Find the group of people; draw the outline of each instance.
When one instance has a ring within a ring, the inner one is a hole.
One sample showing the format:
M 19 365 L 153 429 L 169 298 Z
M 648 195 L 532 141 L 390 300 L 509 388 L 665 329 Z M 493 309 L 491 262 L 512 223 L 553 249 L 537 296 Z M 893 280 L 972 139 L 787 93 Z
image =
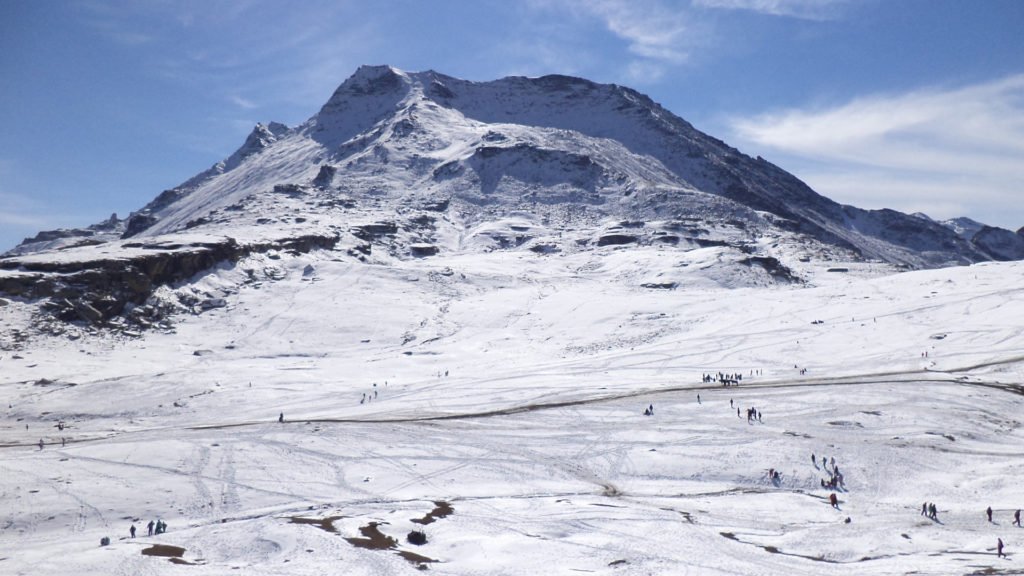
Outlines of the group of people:
M 937 509 L 934 503 L 925 502 L 922 506 L 921 514 L 932 520 L 937 521 Z
M 152 536 L 155 534 L 160 534 L 165 533 L 168 525 L 159 519 L 154 522 L 152 519 L 147 525 L 148 536 Z M 129 528 L 130 537 L 135 539 L 137 529 L 133 523 Z
M 762 414 L 755 407 L 751 407 L 747 409 L 747 420 L 749 424 L 753 421 L 762 422 L 761 418 Z M 740 416 L 740 410 L 737 406 L 737 416 Z
M 364 392 L 360 401 L 360 404 L 364 404 L 378 398 L 379 389 L 378 391 L 377 383 L 373 383 L 371 392 Z M 446 376 L 449 374 L 445 370 L 444 375 Z M 387 381 L 385 381 L 385 386 L 387 386 Z
M 722 382 L 723 386 L 738 385 L 742 380 L 742 374 L 740 373 L 727 374 L 720 372 L 716 374 L 703 374 L 702 378 L 702 382 L 705 383 Z
M 820 483 L 821 487 L 833 490 L 846 489 L 844 478 L 837 465 L 834 456 L 832 457 L 822 457 L 821 462 L 821 468 L 830 475 L 828 479 L 820 478 Z M 816 469 L 819 467 L 814 453 L 811 453 L 811 460 Z

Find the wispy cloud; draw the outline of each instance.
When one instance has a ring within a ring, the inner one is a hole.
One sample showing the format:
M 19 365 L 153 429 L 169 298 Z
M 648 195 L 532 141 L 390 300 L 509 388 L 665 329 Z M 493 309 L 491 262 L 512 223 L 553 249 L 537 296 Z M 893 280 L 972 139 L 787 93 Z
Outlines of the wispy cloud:
M 699 7 L 721 9 L 750 11 L 768 15 L 791 17 L 810 20 L 825 20 L 837 17 L 841 6 L 847 4 L 850 0 L 693 0 L 693 5 Z
M 657 82 L 670 68 L 683 65 L 690 61 L 691 51 L 706 35 L 702 33 L 703 25 L 693 17 L 693 12 L 688 3 L 675 0 L 534 0 L 531 4 L 536 10 L 564 10 L 576 18 L 598 22 L 605 31 L 624 42 L 628 57 L 621 72 L 627 80 L 637 83 Z
M 259 105 L 252 101 L 243 97 L 236 95 L 231 95 L 228 99 L 234 104 L 238 107 L 244 110 L 251 110 L 259 107 Z
M 691 27 L 687 13 L 657 0 L 599 0 L 580 2 L 578 7 L 589 12 L 603 20 L 609 31 L 628 42 L 629 51 L 644 58 L 674 64 L 684 63 L 687 59 L 686 36 Z
M 1015 208 L 1024 185 L 1024 73 L 965 87 L 919 90 L 904 94 L 871 95 L 832 107 L 808 110 L 794 109 L 731 120 L 731 127 L 738 141 L 767 156 L 780 154 L 800 163 L 806 170 L 800 174 L 823 193 L 853 199 L 866 198 L 876 207 L 880 198 L 889 198 L 891 208 L 898 202 L 966 207 L 985 198 Z M 1024 211 L 1017 216 L 1024 223 Z

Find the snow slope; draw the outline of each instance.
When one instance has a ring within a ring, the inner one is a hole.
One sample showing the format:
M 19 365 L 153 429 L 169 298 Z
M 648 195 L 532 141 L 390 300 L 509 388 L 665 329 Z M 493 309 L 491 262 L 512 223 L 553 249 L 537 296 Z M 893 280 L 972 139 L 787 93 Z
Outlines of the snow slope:
M 502 250 L 368 265 L 332 251 L 250 256 L 177 288 L 222 297 L 225 305 L 179 319 L 173 331 L 151 331 L 137 338 L 83 329 L 60 337 L 18 336 L 34 309 L 15 299 L 2 306 L 0 461 L 0 572 L 7 574 L 324 574 L 410 574 L 423 564 L 440 574 L 930 574 L 1013 573 L 1024 532 L 1009 523 L 1021 504 L 1022 442 L 1021 263 L 986 264 L 892 275 L 887 266 L 847 263 L 845 274 L 811 262 L 799 271 L 809 284 L 752 286 L 742 266 L 716 266 L 715 246 L 687 251 L 685 265 L 666 247 L 606 248 L 548 256 Z M 820 461 L 833 456 L 846 479 L 837 510 L 829 507 Z M 634 279 L 655 276 L 674 267 L 676 290 L 642 290 Z M 701 383 L 703 373 L 742 373 L 738 387 Z M 145 523 L 160 517 L 169 524 L 167 534 L 146 537 Z M 143 551 L 174 552 L 154 545 L 181 546 L 180 565 Z M 938 522 L 918 514 L 924 501 L 938 504 Z M 413 529 L 425 530 L 426 546 L 405 542 Z M 748 422 L 736 408 L 761 410 L 760 422 Z M 995 557 L 996 537 L 1006 542 L 1009 559 Z M 770 467 L 783 473 L 777 486 L 765 477 Z M 984 519 L 986 505 L 995 509 L 994 524 Z M 133 521 L 141 535 L 126 538 Z

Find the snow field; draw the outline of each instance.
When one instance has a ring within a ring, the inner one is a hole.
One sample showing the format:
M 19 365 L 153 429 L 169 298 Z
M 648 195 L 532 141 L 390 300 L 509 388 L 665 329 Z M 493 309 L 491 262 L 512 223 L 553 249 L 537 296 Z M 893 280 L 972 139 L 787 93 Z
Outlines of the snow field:
M 236 269 L 217 270 L 194 285 L 227 298 L 229 307 L 182 318 L 175 333 L 149 333 L 137 340 L 38 338 L 23 350 L 2 352 L 0 376 L 4 415 L 0 429 L 0 498 L 3 502 L 0 572 L 14 574 L 224 574 L 407 573 L 421 564 L 398 555 L 409 551 L 430 559 L 429 571 L 445 574 L 900 574 L 953 574 L 1012 569 L 1024 539 L 1010 523 L 1021 497 L 1016 480 L 1024 470 L 1019 322 L 1024 314 L 1016 262 L 883 276 L 820 274 L 818 288 L 712 288 L 701 275 L 690 290 L 643 291 L 620 279 L 622 271 L 587 267 L 586 256 L 539 258 L 532 272 L 509 274 L 508 253 L 409 262 L 393 267 L 358 265 L 316 253 L 278 261 L 282 280 L 243 285 Z M 835 457 L 847 483 L 835 511 L 820 484 L 822 456 Z M 393 549 L 367 549 L 349 542 L 371 524 L 397 541 Z M 187 567 L 140 552 L 152 542 L 182 546 Z M 743 373 L 739 387 L 701 384 L 702 373 Z M 415 523 L 440 502 L 450 502 L 454 513 L 422 526 Z M 630 264 L 639 273 L 663 265 L 653 250 Z M 165 535 L 145 537 L 145 523 L 160 516 L 171 526 Z M 407 532 L 423 527 L 430 541 L 420 548 L 404 541 Z M 3 309 L 3 322 L 13 325 L 25 311 L 17 301 Z M 333 532 L 291 520 L 334 518 Z M 938 504 L 939 523 L 918 514 L 924 501 Z M 761 410 L 762 422 L 749 424 L 734 408 Z M 994 557 L 996 536 L 1006 542 L 1010 560 Z M 765 477 L 769 467 L 783 472 L 778 487 Z M 996 510 L 995 525 L 984 520 L 985 506 Z M 124 539 L 133 520 L 141 537 Z

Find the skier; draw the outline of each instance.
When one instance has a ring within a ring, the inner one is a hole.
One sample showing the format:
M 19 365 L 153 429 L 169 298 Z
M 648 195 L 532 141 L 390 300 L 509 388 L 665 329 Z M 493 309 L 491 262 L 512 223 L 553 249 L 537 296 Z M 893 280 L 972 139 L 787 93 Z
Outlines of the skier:
M 130 533 L 130 537 L 135 539 L 136 535 L 136 528 L 134 524 L 132 524 L 129 531 Z

